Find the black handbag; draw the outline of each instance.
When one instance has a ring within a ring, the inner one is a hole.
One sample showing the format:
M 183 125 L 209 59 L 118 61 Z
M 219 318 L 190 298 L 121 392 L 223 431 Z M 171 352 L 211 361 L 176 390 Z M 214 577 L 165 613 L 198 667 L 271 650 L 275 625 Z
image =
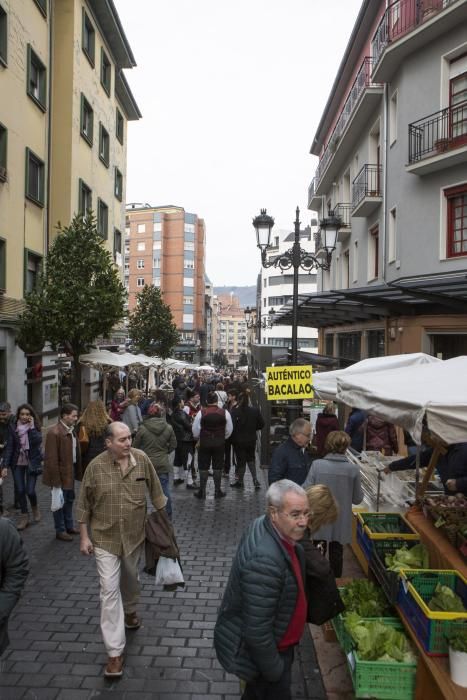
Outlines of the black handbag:
M 307 622 L 317 625 L 321 625 L 345 610 L 345 606 L 340 595 L 332 570 L 328 561 L 309 539 L 300 542 L 305 552 L 306 578 L 305 583 L 305 590 L 308 603 Z

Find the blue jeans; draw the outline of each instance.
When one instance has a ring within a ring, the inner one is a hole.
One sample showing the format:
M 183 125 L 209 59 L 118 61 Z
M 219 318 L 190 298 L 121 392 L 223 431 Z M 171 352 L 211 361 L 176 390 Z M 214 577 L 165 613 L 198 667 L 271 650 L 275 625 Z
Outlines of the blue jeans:
M 72 509 L 75 496 L 74 490 L 63 489 L 64 503 L 63 507 L 53 513 L 54 522 L 55 528 L 57 533 L 66 531 L 74 528 Z
M 26 496 L 28 497 L 32 507 L 37 505 L 37 497 L 35 491 L 37 477 L 38 476 L 30 473 L 27 465 L 16 465 L 13 469 L 13 476 L 18 496 L 18 500 L 21 508 L 21 513 L 26 514 L 28 512 Z
M 159 479 L 164 494 L 167 498 L 167 502 L 165 507 L 167 514 L 171 519 L 172 513 L 172 506 L 170 492 L 169 478 L 169 474 L 159 474 Z

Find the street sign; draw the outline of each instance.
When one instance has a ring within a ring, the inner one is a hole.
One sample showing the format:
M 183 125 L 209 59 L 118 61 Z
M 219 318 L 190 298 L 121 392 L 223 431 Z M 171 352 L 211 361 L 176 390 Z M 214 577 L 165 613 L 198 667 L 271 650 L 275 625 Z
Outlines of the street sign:
M 266 368 L 266 395 L 268 400 L 276 400 L 308 399 L 314 396 L 312 385 L 312 366 L 279 366 Z

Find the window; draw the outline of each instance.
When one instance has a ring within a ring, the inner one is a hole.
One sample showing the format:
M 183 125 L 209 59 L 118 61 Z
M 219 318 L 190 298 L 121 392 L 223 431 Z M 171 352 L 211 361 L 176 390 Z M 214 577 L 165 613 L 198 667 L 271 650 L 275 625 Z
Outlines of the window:
M 386 352 L 385 343 L 385 330 L 369 330 L 367 335 L 368 351 L 368 358 L 385 356 Z
M 98 233 L 103 237 L 101 238 L 107 239 L 108 235 L 108 206 L 98 197 L 97 204 L 97 229 Z
M 343 290 L 349 288 L 350 274 L 350 261 L 349 250 L 347 249 L 343 254 L 341 261 L 342 266 L 341 271 L 341 286 Z
M 356 282 L 358 281 L 358 241 L 354 241 L 353 262 L 353 281 Z
M 161 259 L 158 257 L 154 257 L 153 260 L 153 269 L 156 268 L 156 269 L 161 267 Z
M 153 232 L 158 232 L 162 231 L 162 223 L 160 222 L 154 222 L 153 227 Z
M 25 252 L 25 258 L 24 262 L 25 266 L 24 287 L 25 293 L 29 293 L 36 289 L 41 268 L 42 262 L 42 257 L 36 254 L 31 252 L 26 249 Z
M 447 200 L 447 228 L 448 232 L 447 239 L 447 257 L 453 257 L 467 255 L 467 184 L 457 187 L 450 188 L 444 191 L 445 196 Z
M 184 230 L 185 234 L 190 233 L 195 233 L 195 228 L 194 223 L 185 223 Z
M 0 239 L 0 291 L 6 291 L 6 242 L 4 239 Z
M 377 225 L 369 230 L 368 251 L 368 280 L 377 279 L 379 274 L 379 227 Z
M 99 157 L 102 163 L 107 167 L 109 166 L 109 144 L 110 146 L 109 138 L 109 134 L 101 123 L 99 123 Z
M 124 119 L 122 114 L 118 108 L 116 108 L 116 137 L 123 146 L 124 140 Z
M 186 305 L 192 305 L 193 303 L 193 296 L 184 296 L 183 299 L 183 304 Z
M 184 288 L 191 287 L 193 288 L 194 286 L 194 280 L 193 278 L 185 277 L 183 279 L 183 284 Z
M 138 259 L 137 262 L 137 269 L 144 269 L 145 264 L 144 263 L 144 259 Z
M 44 206 L 45 196 L 44 186 L 45 180 L 45 167 L 44 162 L 40 159 L 28 148 L 26 148 L 26 179 L 25 196 L 39 206 Z
M 154 276 L 152 282 L 152 286 L 159 287 L 160 287 L 161 282 L 161 278 L 158 276 Z
M 392 208 L 389 213 L 388 232 L 388 262 L 394 262 L 396 258 L 396 251 L 397 221 L 397 217 L 396 208 Z
M 91 65 L 94 67 L 95 57 L 95 31 L 92 22 L 83 7 L 82 28 L 82 49 Z
M 0 5 L 0 63 L 6 66 L 7 64 L 7 56 L 8 34 L 8 24 L 6 11 Z
M 153 250 L 161 250 L 162 245 L 160 240 L 158 241 L 153 241 Z
M 121 231 L 116 228 L 114 230 L 114 257 L 115 257 L 117 253 L 121 255 L 122 249 L 122 235 Z
M 338 356 L 340 357 L 357 361 L 361 359 L 361 332 L 356 332 L 354 333 L 341 333 L 337 334 L 338 342 Z
M 184 259 L 184 269 L 194 269 L 194 262 L 195 261 L 191 260 Z
M 140 277 L 138 278 L 137 279 L 137 287 L 144 287 L 145 283 L 145 281 L 144 277 Z
M 325 335 L 325 351 L 326 355 L 330 356 L 334 356 L 334 334 L 330 333 Z
M 79 182 L 79 213 L 86 217 L 88 211 L 92 211 L 92 192 L 91 190 L 84 181 L 80 179 Z
M 91 106 L 82 93 L 81 94 L 81 120 L 80 127 L 81 135 L 87 142 L 91 147 L 93 143 L 93 111 Z
M 184 250 L 187 251 L 194 251 L 195 247 L 195 246 L 194 242 L 186 241 L 184 243 Z
M 101 84 L 108 96 L 110 96 L 111 86 L 111 63 L 104 50 L 101 47 L 101 72 L 100 76 Z
M 183 323 L 193 323 L 194 318 L 193 315 L 193 314 L 184 313 L 183 316 Z
M 463 72 L 450 80 L 450 98 L 451 118 L 450 131 L 451 138 L 463 144 L 467 142 L 467 109 L 466 105 L 467 97 L 467 72 Z
M 32 48 L 30 44 L 28 44 L 27 51 L 27 93 L 42 111 L 46 111 L 46 69 L 44 65 Z
M 121 202 L 123 197 L 123 176 L 120 170 L 115 167 L 114 190 L 115 197 Z
M 5 181 L 7 176 L 7 139 L 8 133 L 6 127 L 0 123 L 0 181 Z
M 145 251 L 145 242 L 138 242 L 137 245 L 137 251 Z
M 389 131 L 390 145 L 392 145 L 397 139 L 397 91 L 390 97 L 389 114 Z
M 145 233 L 146 228 L 145 224 L 137 224 L 137 233 Z
M 34 0 L 37 6 L 45 18 L 47 15 L 47 0 Z

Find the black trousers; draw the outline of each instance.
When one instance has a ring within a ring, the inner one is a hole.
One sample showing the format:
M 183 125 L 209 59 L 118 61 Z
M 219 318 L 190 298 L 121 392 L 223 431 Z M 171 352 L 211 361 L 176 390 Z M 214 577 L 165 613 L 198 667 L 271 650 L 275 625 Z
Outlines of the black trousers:
M 243 694 L 241 700 L 292 700 L 291 689 L 292 666 L 294 658 L 294 647 L 291 647 L 285 651 L 279 653 L 284 661 L 284 670 L 278 681 L 272 682 L 260 677 L 259 678 L 247 683 Z
M 222 470 L 224 465 L 224 444 L 214 447 L 208 447 L 200 445 L 198 455 L 198 465 L 199 471 L 208 471 L 211 465 L 212 460 L 212 470 Z

